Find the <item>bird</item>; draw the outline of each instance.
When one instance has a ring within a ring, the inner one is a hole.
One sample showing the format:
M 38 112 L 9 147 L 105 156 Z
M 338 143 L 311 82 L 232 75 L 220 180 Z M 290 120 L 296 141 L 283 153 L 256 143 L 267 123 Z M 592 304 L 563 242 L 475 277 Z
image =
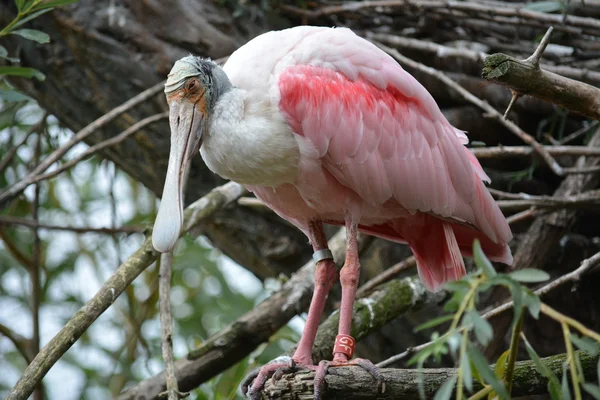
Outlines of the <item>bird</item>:
M 277 369 L 316 368 L 315 399 L 321 398 L 323 378 L 329 368 L 344 365 L 357 365 L 369 370 L 381 386 L 381 374 L 370 361 L 353 357 L 355 342 L 351 335 L 352 310 L 359 279 L 360 267 L 357 236 L 358 231 L 410 246 L 415 257 L 418 274 L 427 289 L 434 291 L 466 274 L 463 256 L 473 256 L 473 243 L 477 239 L 489 259 L 511 265 L 512 255 L 508 244 L 513 237 L 505 217 L 484 184 L 491 181 L 469 148 L 467 134 L 449 124 L 431 94 L 390 56 L 374 44 L 343 27 L 299 26 L 259 35 L 235 51 L 222 67 L 210 59 L 189 55 L 175 62 L 164 87 L 169 109 L 171 145 L 163 194 L 152 234 L 153 247 L 160 252 L 172 251 L 180 234 L 183 221 L 183 187 L 190 159 L 199 152 L 208 168 L 219 176 L 242 184 L 272 210 L 304 232 L 314 249 L 315 287 L 302 335 L 292 359 L 270 363 L 249 375 L 242 390 L 257 399 L 266 381 Z M 339 277 L 342 291 L 339 326 L 334 345 L 333 360 L 313 365 L 312 347 L 329 290 Z M 346 253 L 343 267 L 338 271 L 324 233 L 324 224 L 346 227 Z

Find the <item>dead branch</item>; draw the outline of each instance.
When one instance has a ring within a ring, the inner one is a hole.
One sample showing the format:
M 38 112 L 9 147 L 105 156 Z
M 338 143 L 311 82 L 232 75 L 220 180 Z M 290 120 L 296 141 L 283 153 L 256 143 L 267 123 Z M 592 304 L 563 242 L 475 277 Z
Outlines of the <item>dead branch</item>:
M 553 171 L 560 176 L 564 176 L 564 170 L 548 152 L 532 137 L 511 121 L 507 120 L 494 108 L 487 103 L 478 98 L 459 85 L 442 72 L 426 66 L 420 63 L 414 61 L 402 55 L 397 51 L 379 43 L 373 42 L 378 46 L 395 58 L 401 65 L 408 65 L 425 73 L 434 76 L 445 84 L 453 89 L 468 101 L 482 109 L 491 117 L 501 123 L 522 140 L 526 143 L 532 146 L 535 150 Z
M 152 246 L 150 236 L 144 242 L 115 272 L 104 284 L 100 290 L 79 310 L 36 356 L 26 369 L 16 384 L 11 390 L 5 400 L 26 400 L 37 385 L 49 370 L 59 359 L 79 338 L 87 329 L 119 296 L 139 274 L 155 261 L 158 255 Z M 231 182 L 215 189 L 185 209 L 184 222 L 185 232 L 200 224 L 218 210 L 241 196 L 246 191 L 239 185 Z
M 169 112 L 165 112 L 142 119 L 118 135 L 114 137 L 96 144 L 88 148 L 84 152 L 63 164 L 56 169 L 44 174 L 34 175 L 29 178 L 31 183 L 35 183 L 44 180 L 52 178 L 72 167 L 81 161 L 91 156 L 108 147 L 116 145 L 122 142 L 130 136 L 134 134 L 150 124 L 157 122 L 161 120 L 168 119 Z
M 51 230 L 69 231 L 77 233 L 92 233 L 111 234 L 124 233 L 128 234 L 135 233 L 142 233 L 146 228 L 133 226 L 126 226 L 115 228 L 110 228 L 76 227 L 47 224 L 32 220 L 6 215 L 0 215 L 0 226 L 18 225 L 25 226 L 32 228 L 37 228 Z
M 469 148 L 479 160 L 503 158 L 511 158 L 530 157 L 536 152 L 531 146 L 498 146 L 496 147 L 481 147 Z M 600 156 L 600 149 L 596 148 L 591 148 L 587 146 L 543 146 L 544 149 L 550 154 L 555 157 L 564 156 Z
M 420 54 L 427 58 L 436 68 L 443 69 L 443 66 L 452 65 L 453 71 L 456 71 L 455 67 L 458 66 L 460 71 L 472 75 L 479 75 L 483 65 L 484 61 L 489 54 L 464 48 L 458 48 L 442 45 L 434 42 L 412 38 L 408 38 L 391 34 L 367 31 L 363 35 L 370 40 L 379 41 L 394 47 L 400 51 L 409 51 Z M 600 72 L 585 69 L 575 68 L 568 66 L 558 66 L 547 64 L 540 64 L 541 68 L 562 76 L 595 85 L 600 85 Z
M 46 158 L 25 177 L 7 189 L 0 193 L 0 207 L 4 207 L 8 202 L 17 196 L 30 185 L 34 182 L 35 176 L 41 174 L 45 171 L 75 145 L 125 112 L 151 98 L 163 90 L 164 82 L 160 82 L 146 90 L 133 97 L 89 124 L 72 137 L 64 146 L 62 146 Z
M 530 95 L 561 106 L 573 112 L 595 119 L 600 119 L 600 89 L 594 87 L 585 83 L 570 79 L 545 70 L 527 60 L 518 60 L 505 54 L 499 53 L 485 57 L 482 77 L 488 80 L 505 86 L 515 91 L 520 95 Z
M 474 16 L 483 19 L 537 27 L 545 25 L 556 25 L 558 30 L 582 34 L 586 33 L 594 35 L 600 32 L 600 21 L 593 18 L 565 15 L 558 15 L 533 11 L 526 9 L 521 6 L 506 6 L 499 3 L 492 5 L 466 1 L 430 0 L 383 0 L 379 1 L 345 2 L 339 5 L 324 6 L 313 10 L 305 10 L 293 6 L 281 5 L 282 10 L 296 14 L 308 19 L 314 19 L 324 16 L 349 12 L 354 13 L 360 10 L 367 9 L 382 8 L 397 9 L 442 11 L 446 13 L 451 12 L 455 18 Z
M 166 382 L 167 390 L 160 395 L 165 396 L 170 400 L 178 400 L 186 396 L 179 392 L 177 380 L 175 376 L 175 372 L 173 350 L 173 338 L 171 304 L 170 297 L 173 257 L 172 251 L 161 255 L 160 261 L 159 284 L 159 294 L 160 314 L 162 345 L 162 355 L 165 368 Z
M 497 203 L 504 212 L 511 212 L 520 211 L 529 207 L 558 209 L 580 209 L 597 210 L 600 203 L 600 190 L 593 190 L 577 194 L 563 197 L 547 196 L 522 195 L 520 199 L 502 200 L 498 200 Z
M 381 285 L 367 297 L 363 297 L 356 302 L 353 309 L 352 326 L 352 336 L 358 341 L 376 331 L 389 322 L 408 312 L 418 311 L 422 306 L 441 303 L 445 299 L 446 293 L 442 291 L 436 293 L 428 292 L 416 275 L 399 280 L 393 280 Z M 339 325 L 339 313 L 335 312 L 326 319 L 319 327 L 313 350 L 313 360 L 316 364 L 323 359 L 331 360 L 333 348 Z M 292 355 L 296 347 L 288 350 L 288 355 Z
M 564 209 L 541 216 L 535 220 L 524 235 L 514 256 L 514 261 L 510 269 L 514 270 L 525 268 L 540 268 L 550 261 L 556 249 L 556 245 L 563 236 L 575 223 L 580 215 L 577 209 Z M 582 175 L 571 175 L 563 180 L 553 195 L 558 198 L 572 195 L 595 188 L 600 181 L 600 173 Z M 486 350 L 488 355 L 494 354 L 503 345 L 505 333 L 511 322 L 510 316 L 502 315 L 490 321 L 495 333 L 494 338 Z M 576 163 L 576 167 L 597 166 L 600 162 L 600 157 L 580 157 Z M 589 143 L 589 147 L 600 147 L 600 129 L 598 129 Z M 505 297 L 505 293 L 501 290 L 494 290 L 491 297 L 492 301 L 501 302 Z
M 184 358 L 175 363 L 176 374 L 180 390 L 187 391 L 196 387 L 246 356 L 259 345 L 264 342 L 296 315 L 307 310 L 314 286 L 314 277 L 315 263 L 311 260 L 284 284 L 282 288 L 217 334 L 208 339 L 198 348 L 192 351 Z M 118 400 L 145 400 L 158 399 L 160 394 L 166 389 L 164 373 L 160 373 L 121 394 Z M 345 256 L 345 230 L 341 229 L 329 242 L 329 246 L 336 260 L 343 260 Z M 364 248 L 370 239 L 363 235 L 359 235 L 359 248 Z
M 417 382 L 422 381 L 425 391 L 426 398 L 432 399 L 441 385 L 456 374 L 456 370 L 451 368 L 424 369 L 420 372 L 415 369 L 382 369 L 386 384 L 386 389 L 384 393 L 378 393 L 372 377 L 367 371 L 357 367 L 340 367 L 325 376 L 327 390 L 324 394 L 323 399 L 365 400 L 370 399 L 387 400 L 406 399 L 415 400 L 420 399 Z M 311 399 L 313 395 L 313 388 L 314 372 L 302 372 L 285 375 L 276 382 L 269 380 L 265 387 L 263 398 L 271 400 L 292 400 L 304 398 Z M 547 393 L 548 380 L 538 371 L 533 361 L 518 361 L 515 366 L 512 395 L 519 396 Z M 599 355 L 591 356 L 587 353 L 579 351 L 576 353 L 580 361 L 586 379 L 593 381 L 597 379 L 596 371 Z M 541 359 L 543 363 L 556 375 L 561 376 L 566 358 L 566 353 Z M 480 390 L 483 386 L 475 379 L 473 385 L 474 392 Z

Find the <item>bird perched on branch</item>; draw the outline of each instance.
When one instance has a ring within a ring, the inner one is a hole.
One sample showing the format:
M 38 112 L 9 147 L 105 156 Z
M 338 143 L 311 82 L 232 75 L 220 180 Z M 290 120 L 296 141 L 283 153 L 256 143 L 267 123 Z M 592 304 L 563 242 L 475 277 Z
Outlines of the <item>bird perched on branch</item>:
M 507 243 L 513 238 L 506 220 L 483 183 L 490 180 L 472 153 L 464 146 L 468 141 L 465 133 L 451 126 L 425 88 L 382 50 L 347 29 L 302 26 L 261 35 L 234 52 L 222 68 L 210 60 L 192 56 L 177 61 L 169 74 L 165 90 L 170 109 L 171 145 L 166 182 L 153 234 L 153 245 L 160 252 L 171 251 L 180 233 L 183 219 L 182 190 L 188 162 L 199 150 L 207 166 L 220 176 L 243 184 L 276 213 L 294 224 L 306 234 L 312 244 L 316 263 L 315 288 L 302 338 L 291 361 L 270 363 L 249 377 L 250 395 L 257 399 L 267 378 L 277 369 L 316 368 L 315 398 L 320 396 L 324 376 L 330 366 L 354 364 L 367 369 L 380 381 L 382 376 L 369 360 L 352 359 L 355 342 L 350 335 L 353 305 L 359 277 L 358 231 L 409 245 L 416 257 L 419 275 L 428 289 L 437 290 L 446 282 L 458 279 L 466 273 L 462 255 L 471 256 L 473 242 L 477 238 L 489 259 L 510 264 L 513 258 Z M 323 223 L 345 226 L 347 238 L 345 263 L 339 274 L 342 290 L 339 330 L 334 347 L 333 361 L 313 366 L 311 351 L 327 295 L 338 275 L 323 229 Z

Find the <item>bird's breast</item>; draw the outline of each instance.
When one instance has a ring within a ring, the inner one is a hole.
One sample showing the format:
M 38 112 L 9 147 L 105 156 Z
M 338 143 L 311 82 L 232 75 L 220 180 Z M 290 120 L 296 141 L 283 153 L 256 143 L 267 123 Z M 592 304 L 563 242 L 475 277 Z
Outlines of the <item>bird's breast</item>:
M 287 124 L 280 114 L 278 109 L 274 109 L 268 102 L 262 102 L 248 96 L 243 91 L 235 90 L 219 101 L 215 108 L 208 132 L 200 151 L 205 162 L 211 170 L 222 177 L 247 185 L 276 186 L 286 183 L 294 182 L 298 174 L 300 155 L 298 144 Z

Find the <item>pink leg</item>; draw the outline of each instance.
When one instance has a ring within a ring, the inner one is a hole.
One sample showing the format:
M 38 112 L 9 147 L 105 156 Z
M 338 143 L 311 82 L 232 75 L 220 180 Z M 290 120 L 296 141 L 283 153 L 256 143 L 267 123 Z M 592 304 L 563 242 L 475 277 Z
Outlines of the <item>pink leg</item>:
M 241 384 L 243 395 L 249 394 L 252 400 L 261 398 L 261 391 L 269 377 L 273 376 L 273 379 L 278 379 L 283 373 L 292 372 L 298 369 L 296 366 L 313 367 L 312 349 L 322 314 L 324 310 L 328 294 L 337 276 L 337 269 L 333 259 L 328 258 L 318 261 L 315 270 L 315 285 L 312 300 L 309 308 L 308 315 L 304 330 L 293 357 L 281 357 L 262 367 L 250 372 Z M 328 249 L 327 241 L 321 221 L 311 221 L 308 226 L 309 238 L 315 252 Z
M 334 350 L 334 362 L 340 361 L 341 362 L 348 361 L 352 356 L 354 348 L 353 339 L 351 344 L 345 344 L 346 340 L 342 337 L 350 337 L 352 320 L 353 306 L 358 285 L 360 270 L 357 236 L 357 224 L 352 222 L 350 217 L 346 216 L 346 258 L 345 263 L 340 272 L 340 281 L 342 289 L 342 296 L 340 310 L 340 318 L 338 332 L 338 336 Z M 352 347 L 351 351 L 348 347 Z
M 312 365 L 312 349 L 322 314 L 324 310 L 328 294 L 336 278 L 337 270 L 335 263 L 332 259 L 326 259 L 318 262 L 315 271 L 315 283 L 313 295 L 303 333 L 297 348 L 292 358 L 299 364 L 306 365 Z M 323 229 L 323 224 L 319 221 L 309 222 L 309 228 L 310 240 L 315 251 L 327 249 L 327 241 Z
M 314 400 L 321 400 L 325 387 L 325 377 L 330 367 L 349 365 L 356 365 L 368 371 L 376 379 L 379 390 L 383 393 L 385 390 L 385 382 L 383 376 L 377 367 L 371 361 L 363 359 L 355 359 L 351 360 L 354 352 L 355 342 L 350 334 L 352 321 L 353 307 L 359 280 L 360 267 L 358 250 L 357 233 L 357 224 L 353 222 L 349 215 L 345 219 L 346 231 L 346 258 L 344 266 L 340 272 L 340 279 L 342 290 L 342 297 L 339 316 L 340 315 L 338 334 L 335 341 L 333 353 L 333 361 L 328 361 L 324 360 L 320 362 L 316 371 L 314 382 Z

